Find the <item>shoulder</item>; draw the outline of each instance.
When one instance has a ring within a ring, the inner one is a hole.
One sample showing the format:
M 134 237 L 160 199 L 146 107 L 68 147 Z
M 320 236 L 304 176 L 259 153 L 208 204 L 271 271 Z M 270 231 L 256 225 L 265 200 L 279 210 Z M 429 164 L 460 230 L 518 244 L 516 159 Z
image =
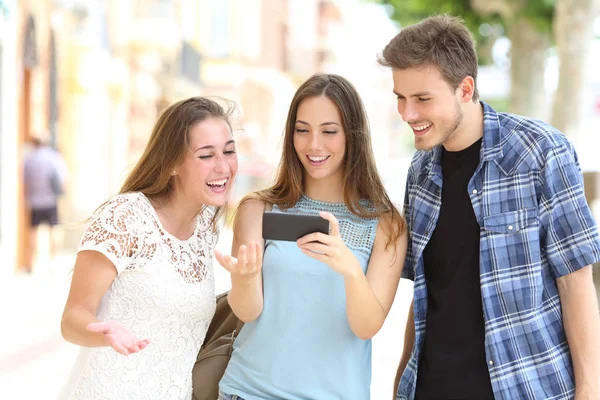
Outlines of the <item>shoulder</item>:
M 124 193 L 113 196 L 104 203 L 98 207 L 94 213 L 92 218 L 101 216 L 105 218 L 109 217 L 115 220 L 126 220 L 133 216 L 144 219 L 152 216 L 151 209 L 151 205 L 149 201 L 142 193 L 136 192 L 129 193 Z
M 265 203 L 264 201 L 254 197 L 247 197 L 241 201 L 239 207 L 238 205 L 237 214 L 241 216 L 260 214 L 264 213 L 265 207 Z
M 235 213 L 234 224 L 234 229 L 251 229 L 257 225 L 260 227 L 262 224 L 262 215 L 265 210 L 265 202 L 255 197 L 245 197 L 240 203 Z
M 131 192 L 127 193 L 122 193 L 113 196 L 104 204 L 114 206 L 129 206 L 133 207 L 146 208 L 150 205 L 149 201 L 142 193 L 138 192 Z
M 406 227 L 405 220 L 401 213 L 397 212 L 396 211 L 395 215 L 390 212 L 386 212 L 381 215 L 378 219 L 378 231 L 382 231 L 386 241 L 396 232 L 398 233 L 397 241 L 404 240 L 407 235 L 407 231 Z
M 504 156 L 506 157 L 508 153 L 518 154 L 521 159 L 533 166 L 543 166 L 548 153 L 555 149 L 564 148 L 573 153 L 573 147 L 571 143 L 563 133 L 555 127 L 545 122 L 513 114 L 505 113 L 498 113 L 499 118 Z

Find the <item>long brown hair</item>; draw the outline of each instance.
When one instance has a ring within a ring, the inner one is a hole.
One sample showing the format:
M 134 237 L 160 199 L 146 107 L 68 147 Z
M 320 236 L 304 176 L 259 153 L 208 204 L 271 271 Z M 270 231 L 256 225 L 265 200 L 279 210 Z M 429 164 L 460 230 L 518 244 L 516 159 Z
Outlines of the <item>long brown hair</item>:
M 304 191 L 304 169 L 294 149 L 293 139 L 298 107 L 303 100 L 317 96 L 325 96 L 336 104 L 342 117 L 342 123 L 346 137 L 346 146 L 344 160 L 343 199 L 349 210 L 357 216 L 365 218 L 378 218 L 386 214 L 390 214 L 391 220 L 389 236 L 386 247 L 395 242 L 405 229 L 405 221 L 391 201 L 384 187 L 375 164 L 368 121 L 365 109 L 357 91 L 351 83 L 343 77 L 332 74 L 316 74 L 303 83 L 295 94 L 291 102 L 286 123 L 283 144 L 283 152 L 274 184 L 270 187 L 252 194 L 244 199 L 241 203 L 250 198 L 257 198 L 269 204 L 274 204 L 282 208 L 289 208 L 297 203 Z M 364 206 L 359 200 L 371 200 L 374 208 Z
M 158 118 L 143 154 L 121 187 L 119 193 L 140 192 L 152 199 L 166 200 L 171 196 L 174 189 L 174 182 L 171 173 L 184 159 L 189 149 L 189 130 L 196 124 L 210 118 L 219 118 L 224 120 L 231 130 L 230 118 L 235 108 L 234 103 L 228 100 L 219 99 L 227 104 L 227 109 L 216 101 L 205 97 L 192 97 L 175 103 L 164 110 Z M 221 212 L 223 207 L 218 207 L 213 220 L 213 229 Z

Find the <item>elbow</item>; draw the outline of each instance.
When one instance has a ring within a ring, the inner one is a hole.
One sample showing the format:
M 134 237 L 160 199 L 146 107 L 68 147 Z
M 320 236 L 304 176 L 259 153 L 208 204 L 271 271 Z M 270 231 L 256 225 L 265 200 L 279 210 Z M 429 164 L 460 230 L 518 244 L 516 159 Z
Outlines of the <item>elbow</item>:
M 245 323 L 248 323 L 253 321 L 257 319 L 262 313 L 262 306 L 254 312 L 248 312 L 244 314 L 240 313 L 240 315 L 239 316 L 236 312 L 236 317 L 240 320 Z
M 61 320 L 60 327 L 61 334 L 64 340 L 70 343 L 75 344 L 80 344 L 77 340 L 73 326 L 70 310 L 64 310 Z
M 361 334 L 359 333 L 355 333 L 356 336 L 360 339 L 364 341 L 369 340 L 373 338 L 374 334 L 365 333 Z
M 353 333 L 360 339 L 363 340 L 369 340 L 373 338 L 381 328 L 381 325 L 378 324 L 377 326 L 352 328 Z
M 61 320 L 60 327 L 61 334 L 63 338 L 64 339 L 69 342 L 72 343 L 72 339 L 71 337 L 67 319 L 66 317 L 67 315 L 66 311 L 65 311 L 62 316 Z

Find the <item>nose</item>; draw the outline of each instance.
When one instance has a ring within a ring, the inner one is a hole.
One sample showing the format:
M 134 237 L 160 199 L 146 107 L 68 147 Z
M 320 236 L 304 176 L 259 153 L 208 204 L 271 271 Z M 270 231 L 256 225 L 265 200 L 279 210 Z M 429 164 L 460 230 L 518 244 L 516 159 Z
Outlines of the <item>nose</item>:
M 398 111 L 402 118 L 405 122 L 410 123 L 418 120 L 419 115 L 417 110 L 415 106 L 408 101 L 398 101 Z
M 309 148 L 311 150 L 318 150 L 320 147 L 321 142 L 320 140 L 320 136 L 318 132 L 313 132 L 310 137 Z
M 215 172 L 220 173 L 227 172 L 228 168 L 228 164 L 224 156 L 218 156 L 216 160 L 215 166 L 214 168 Z

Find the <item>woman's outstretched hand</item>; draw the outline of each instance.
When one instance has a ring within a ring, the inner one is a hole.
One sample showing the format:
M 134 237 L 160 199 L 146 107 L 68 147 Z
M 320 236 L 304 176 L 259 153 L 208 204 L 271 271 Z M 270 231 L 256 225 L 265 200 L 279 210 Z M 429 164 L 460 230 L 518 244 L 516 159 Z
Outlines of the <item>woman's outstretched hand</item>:
M 149 339 L 138 339 L 135 335 L 125 328 L 119 323 L 115 321 L 107 321 L 105 322 L 98 322 L 87 324 L 86 329 L 90 332 L 99 333 L 103 334 L 106 343 L 119 353 L 127 356 L 138 352 L 146 348 L 150 341 Z
M 246 245 L 240 245 L 237 258 L 229 255 L 224 255 L 216 249 L 215 254 L 217 260 L 232 276 L 232 278 L 237 278 L 238 280 L 251 281 L 262 271 L 263 249 L 259 243 L 255 242 L 250 242 Z

